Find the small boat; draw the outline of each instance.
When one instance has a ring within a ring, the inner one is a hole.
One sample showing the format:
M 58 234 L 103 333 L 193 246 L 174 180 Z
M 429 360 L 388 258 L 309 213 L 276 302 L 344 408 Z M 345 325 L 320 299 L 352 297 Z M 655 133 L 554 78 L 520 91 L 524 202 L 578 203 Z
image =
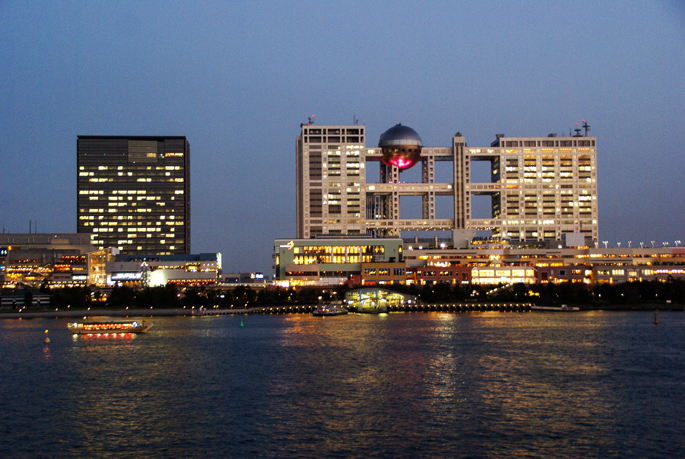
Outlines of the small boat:
M 332 304 L 325 304 L 320 306 L 315 310 L 311 313 L 315 316 L 332 316 L 339 315 L 348 314 L 348 310 L 340 305 Z
M 115 334 L 138 333 L 144 333 L 152 327 L 152 323 L 147 323 L 143 320 L 142 322 L 134 321 L 93 322 L 79 322 L 69 323 L 67 326 L 68 330 L 75 334 Z

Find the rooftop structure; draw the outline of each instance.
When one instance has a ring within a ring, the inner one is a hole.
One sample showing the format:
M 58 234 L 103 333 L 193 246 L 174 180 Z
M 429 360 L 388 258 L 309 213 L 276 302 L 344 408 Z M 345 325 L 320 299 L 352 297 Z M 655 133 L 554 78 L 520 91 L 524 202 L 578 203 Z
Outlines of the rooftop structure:
M 383 133 L 380 137 L 378 146 L 381 150 L 383 155 L 382 160 L 385 165 L 390 167 L 394 166 L 401 170 L 408 169 L 412 167 L 419 161 L 423 144 L 421 139 L 417 132 L 409 127 L 398 124 Z

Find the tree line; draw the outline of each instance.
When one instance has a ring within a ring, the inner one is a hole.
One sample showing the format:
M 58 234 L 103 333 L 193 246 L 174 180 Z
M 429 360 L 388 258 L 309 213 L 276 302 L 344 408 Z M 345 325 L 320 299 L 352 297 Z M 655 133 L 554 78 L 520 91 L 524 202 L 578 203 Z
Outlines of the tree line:
M 685 304 L 685 281 L 669 278 L 667 282 L 651 281 L 639 281 L 616 284 L 589 285 L 581 283 L 564 283 L 495 285 L 459 284 L 441 283 L 421 285 L 385 285 L 381 287 L 415 296 L 425 303 L 502 302 L 521 302 L 542 305 L 580 304 L 598 307 L 617 305 L 630 306 L 668 304 Z M 229 290 L 200 287 L 189 287 L 181 289 L 174 285 L 170 284 L 162 287 L 150 287 L 139 289 L 123 286 L 114 287 L 106 298 L 101 290 L 88 287 L 47 288 L 42 287 L 40 291 L 51 294 L 50 306 L 54 308 L 72 308 L 76 309 L 97 308 L 170 308 L 195 307 L 244 308 L 273 305 L 309 305 L 343 298 L 348 286 L 339 286 L 331 290 L 308 288 L 275 288 L 255 290 L 248 286 L 239 286 Z
M 681 305 L 685 303 L 685 281 L 669 278 L 666 282 L 654 281 L 638 281 L 616 284 L 608 284 L 592 285 L 572 282 L 537 284 L 527 284 L 521 283 L 506 285 L 451 284 L 447 283 L 428 284 L 421 286 L 390 286 L 389 289 L 418 296 L 424 303 L 458 303 L 471 301 L 484 302 L 526 302 L 538 305 L 555 305 L 568 304 L 597 306 L 655 304 L 668 303 Z

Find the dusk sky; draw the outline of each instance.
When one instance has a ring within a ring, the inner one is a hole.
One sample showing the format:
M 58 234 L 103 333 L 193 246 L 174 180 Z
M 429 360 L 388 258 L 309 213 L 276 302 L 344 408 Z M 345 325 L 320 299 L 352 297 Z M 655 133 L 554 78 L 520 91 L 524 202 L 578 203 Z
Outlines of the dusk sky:
M 450 146 L 452 136 L 459 130 L 470 146 L 488 146 L 498 132 L 511 136 L 543 136 L 553 132 L 565 134 L 584 118 L 597 138 L 599 241 L 668 244 L 685 237 L 685 4 L 682 0 L 642 1 L 476 1 L 472 2 L 274 1 L 90 1 L 0 1 L 0 128 L 2 133 L 0 179 L 0 223 L 5 232 L 27 233 L 30 220 L 38 221 L 38 232 L 76 232 L 76 135 L 185 135 L 191 145 L 191 251 L 222 253 L 224 272 L 261 271 L 271 275 L 273 239 L 295 237 L 295 140 L 301 124 L 314 114 L 316 124 L 351 124 L 355 115 L 367 129 L 367 146 L 375 146 L 381 133 L 398 122 L 413 127 L 428 147 Z

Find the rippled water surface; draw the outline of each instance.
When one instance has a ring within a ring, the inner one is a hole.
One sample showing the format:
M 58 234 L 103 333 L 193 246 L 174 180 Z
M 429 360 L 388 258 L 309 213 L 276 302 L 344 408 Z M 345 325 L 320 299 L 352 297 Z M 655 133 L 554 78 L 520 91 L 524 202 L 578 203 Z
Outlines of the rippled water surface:
M 0 456 L 5 457 L 621 457 L 685 457 L 685 313 L 661 313 L 656 327 L 652 313 L 595 313 L 396 313 L 378 316 L 354 315 L 320 318 L 309 315 L 192 317 L 154 318 L 155 325 L 148 334 L 124 338 L 73 337 L 66 330 L 67 319 L 0 320 Z M 42 343 L 48 328 L 51 344 Z

